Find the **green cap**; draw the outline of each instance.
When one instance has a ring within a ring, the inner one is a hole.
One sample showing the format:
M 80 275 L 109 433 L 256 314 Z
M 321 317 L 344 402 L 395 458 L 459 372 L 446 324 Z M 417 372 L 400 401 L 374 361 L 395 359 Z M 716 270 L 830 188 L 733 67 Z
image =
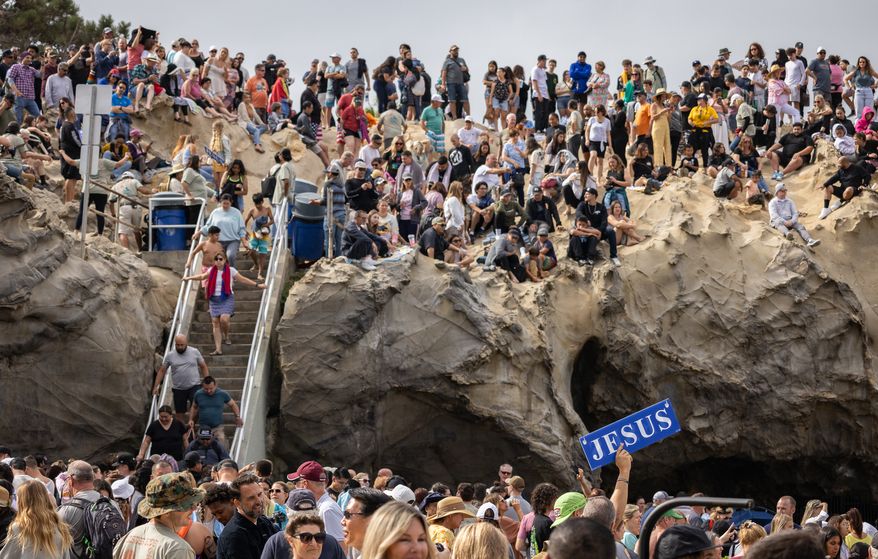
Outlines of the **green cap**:
M 679 520 L 684 520 L 686 517 L 681 513 L 675 509 L 671 509 L 663 514 L 662 517 L 665 518 L 670 517 Z
M 163 475 L 149 482 L 146 488 L 146 494 L 138 506 L 138 512 L 143 518 L 150 519 L 171 512 L 187 511 L 204 498 L 204 490 L 193 487 L 191 481 L 191 477 L 185 473 L 172 473 Z
M 571 517 L 577 511 L 585 507 L 587 500 L 582 493 L 574 492 L 569 492 L 561 495 L 554 503 L 554 508 L 556 519 L 551 526 L 553 528 L 557 527 Z

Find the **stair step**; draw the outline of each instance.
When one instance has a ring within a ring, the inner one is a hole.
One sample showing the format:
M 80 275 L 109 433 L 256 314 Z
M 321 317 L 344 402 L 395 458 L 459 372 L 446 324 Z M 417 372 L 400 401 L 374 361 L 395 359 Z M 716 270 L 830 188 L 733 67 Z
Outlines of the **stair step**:
M 208 354 L 202 354 L 209 366 L 212 360 L 218 357 L 231 356 L 235 356 L 239 355 L 248 357 L 250 352 L 251 347 L 249 343 L 243 344 L 236 344 L 234 343 L 230 345 L 223 344 L 222 347 L 223 356 L 213 356 Z
M 217 386 L 230 393 L 233 390 L 239 391 L 243 389 L 244 384 L 245 380 L 242 373 L 241 377 L 236 378 L 226 377 L 215 377 L 217 384 Z
M 238 311 L 237 308 L 232 321 L 250 322 L 255 323 L 258 315 L 258 310 L 246 310 Z M 206 304 L 204 310 L 199 310 L 195 315 L 193 319 L 193 323 L 200 322 L 205 322 L 210 323 L 211 319 Z
M 238 367 L 242 370 L 246 368 L 250 354 L 243 355 L 231 354 L 226 354 L 219 356 L 211 356 L 205 353 L 204 356 L 206 362 L 210 370 L 217 366 L 229 366 Z
M 192 328 L 188 337 L 189 343 L 198 348 L 212 348 L 214 341 L 211 329 L 200 328 L 198 329 Z M 232 327 L 231 334 L 233 342 L 249 345 L 252 340 L 253 330 L 236 332 Z
M 248 334 L 252 337 L 253 332 L 255 331 L 256 323 L 254 322 L 237 322 L 233 316 L 231 319 L 230 329 L 231 334 L 237 334 L 239 335 Z M 212 334 L 212 322 L 202 322 L 193 322 L 190 328 L 190 336 L 199 333 L 203 333 Z

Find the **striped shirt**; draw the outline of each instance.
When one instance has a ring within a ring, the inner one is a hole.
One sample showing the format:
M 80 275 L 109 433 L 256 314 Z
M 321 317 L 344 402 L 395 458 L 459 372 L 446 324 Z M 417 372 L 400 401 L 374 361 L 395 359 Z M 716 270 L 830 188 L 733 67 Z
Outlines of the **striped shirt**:
M 21 94 L 20 97 L 27 99 L 35 99 L 34 81 L 39 75 L 37 70 L 29 66 L 25 66 L 19 63 L 12 66 L 7 73 L 7 81 L 12 81 Z

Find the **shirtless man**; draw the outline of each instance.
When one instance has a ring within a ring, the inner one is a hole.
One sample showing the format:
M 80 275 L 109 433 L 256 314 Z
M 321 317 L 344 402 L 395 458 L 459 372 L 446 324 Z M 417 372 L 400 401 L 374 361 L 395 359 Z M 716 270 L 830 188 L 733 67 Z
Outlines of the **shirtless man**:
M 257 280 L 261 281 L 264 279 L 263 272 L 266 267 L 266 261 L 271 247 L 270 228 L 274 223 L 273 213 L 270 204 L 264 204 L 264 197 L 261 193 L 257 193 L 252 196 L 254 207 L 249 210 L 245 218 L 245 229 L 253 219 L 253 225 L 249 241 L 250 256 L 258 270 Z
M 225 250 L 219 240 L 220 232 L 220 228 L 216 226 L 211 226 L 208 230 L 208 234 L 206 239 L 202 241 L 190 255 L 186 263 L 186 268 L 191 273 L 193 272 L 189 269 L 196 254 L 203 253 L 201 264 L 201 273 L 206 273 L 217 254 L 225 254 Z M 206 288 L 207 280 L 202 280 L 202 287 Z

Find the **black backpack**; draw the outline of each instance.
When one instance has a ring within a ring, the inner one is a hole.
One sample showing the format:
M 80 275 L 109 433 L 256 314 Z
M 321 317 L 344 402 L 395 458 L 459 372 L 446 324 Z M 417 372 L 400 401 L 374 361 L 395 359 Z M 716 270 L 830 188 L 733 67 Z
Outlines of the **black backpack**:
M 93 503 L 85 499 L 73 498 L 67 504 L 83 511 L 84 517 L 84 528 L 81 543 L 84 550 L 83 558 L 92 559 L 112 559 L 114 546 L 127 531 L 127 526 L 121 514 L 112 502 L 107 497 L 102 497 Z
M 261 185 L 261 192 L 265 198 L 270 201 L 273 197 L 275 192 L 277 180 L 276 179 L 276 174 L 279 172 L 280 168 L 279 166 L 275 172 L 270 174 L 263 179 Z

